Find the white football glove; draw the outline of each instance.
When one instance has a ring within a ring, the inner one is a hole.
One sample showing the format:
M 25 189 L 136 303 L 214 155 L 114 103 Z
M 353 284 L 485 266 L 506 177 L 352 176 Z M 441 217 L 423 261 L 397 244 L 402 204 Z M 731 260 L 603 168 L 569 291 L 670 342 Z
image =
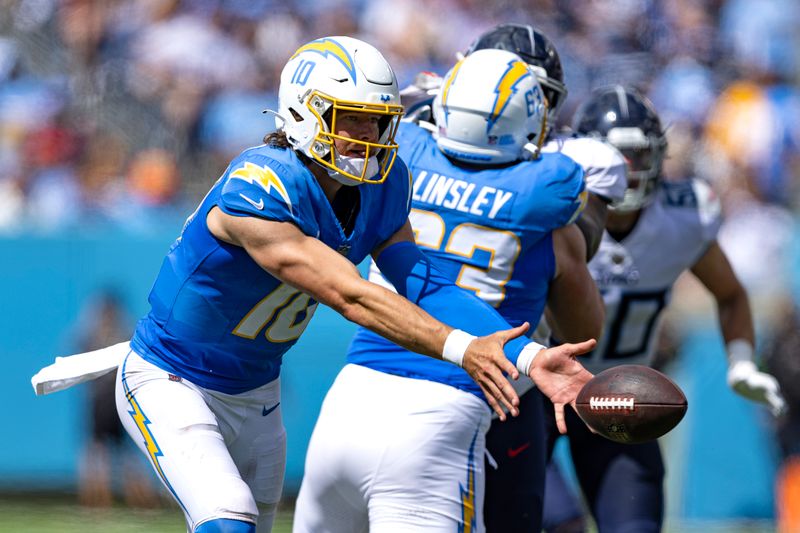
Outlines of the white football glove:
M 760 371 L 752 361 L 740 360 L 732 361 L 728 369 L 727 378 L 728 385 L 738 394 L 750 400 L 766 404 L 775 416 L 780 416 L 786 409 L 786 403 L 781 393 L 779 384 L 772 375 Z

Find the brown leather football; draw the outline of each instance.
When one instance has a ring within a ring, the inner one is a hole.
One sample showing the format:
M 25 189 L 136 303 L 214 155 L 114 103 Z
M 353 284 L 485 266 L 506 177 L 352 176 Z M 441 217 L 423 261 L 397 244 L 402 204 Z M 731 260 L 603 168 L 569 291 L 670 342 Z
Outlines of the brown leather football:
M 577 396 L 576 409 L 582 420 L 597 433 L 609 439 L 620 443 L 633 444 L 641 443 L 657 439 L 674 428 L 684 416 L 688 407 L 687 399 L 681 389 L 670 379 L 662 373 L 644 365 L 619 365 L 600 372 L 586 384 Z

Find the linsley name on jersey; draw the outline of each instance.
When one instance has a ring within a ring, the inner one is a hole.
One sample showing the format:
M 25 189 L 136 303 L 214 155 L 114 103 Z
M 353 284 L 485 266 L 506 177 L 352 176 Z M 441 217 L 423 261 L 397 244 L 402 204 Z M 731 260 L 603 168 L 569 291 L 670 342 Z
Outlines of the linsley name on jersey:
M 412 199 L 416 201 L 468 213 L 479 216 L 486 216 L 490 219 L 494 219 L 499 211 L 513 196 L 512 192 L 488 186 L 477 187 L 476 184 L 434 173 L 430 174 L 423 169 L 417 175 L 414 181 Z

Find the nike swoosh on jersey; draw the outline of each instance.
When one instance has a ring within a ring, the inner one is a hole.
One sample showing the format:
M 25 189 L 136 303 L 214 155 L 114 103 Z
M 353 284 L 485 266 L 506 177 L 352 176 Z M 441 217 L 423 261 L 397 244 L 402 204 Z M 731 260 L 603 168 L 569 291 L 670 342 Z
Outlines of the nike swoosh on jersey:
M 266 406 L 263 406 L 262 411 L 262 416 L 266 416 L 273 412 L 280 404 L 280 402 L 279 402 L 275 404 L 275 405 L 268 409 L 267 408 Z
M 264 202 L 263 198 L 262 198 L 258 200 L 260 201 L 256 202 L 250 198 L 241 193 L 240 192 L 239 196 L 249 203 L 255 208 L 259 210 L 263 210 L 264 206 Z
M 531 443 L 527 441 L 526 443 L 516 448 L 508 448 L 507 453 L 508 457 L 512 459 L 516 457 L 525 450 L 530 447 Z

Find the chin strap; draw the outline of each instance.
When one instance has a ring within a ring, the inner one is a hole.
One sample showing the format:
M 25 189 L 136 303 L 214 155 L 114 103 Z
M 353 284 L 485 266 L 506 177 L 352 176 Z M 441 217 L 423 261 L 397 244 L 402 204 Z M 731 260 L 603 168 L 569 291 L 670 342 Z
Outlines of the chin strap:
M 362 157 L 352 157 L 344 156 L 336 152 L 334 156 L 334 163 L 336 167 L 352 175 L 363 175 L 366 177 L 371 177 L 377 174 L 380 170 L 380 166 L 375 155 L 366 160 Z M 331 178 L 347 186 L 353 186 L 360 185 L 364 181 L 351 178 L 339 171 L 325 167 L 328 174 Z M 364 170 L 364 165 L 366 165 L 366 173 Z
M 528 159 L 534 160 L 538 159 L 541 155 L 541 147 L 536 144 L 532 143 L 527 143 L 522 147 L 523 153 L 523 159 Z M 528 152 L 528 157 L 526 158 L 524 152 Z

